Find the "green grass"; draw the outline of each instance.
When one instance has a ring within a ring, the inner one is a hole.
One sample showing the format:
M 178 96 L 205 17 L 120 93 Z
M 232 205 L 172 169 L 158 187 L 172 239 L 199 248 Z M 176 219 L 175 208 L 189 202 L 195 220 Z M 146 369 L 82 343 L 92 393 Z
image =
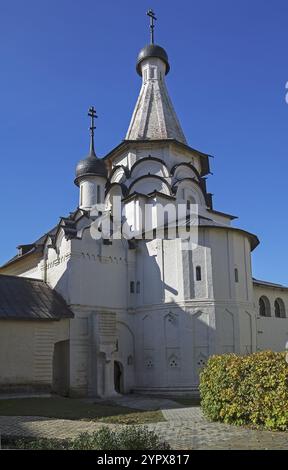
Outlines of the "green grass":
M 133 410 L 135 411 L 129 413 L 129 414 L 110 416 L 104 418 L 100 418 L 99 421 L 107 423 L 120 424 L 125 424 L 134 425 L 139 424 L 154 423 L 158 422 L 165 421 L 162 412 L 158 410 L 154 411 L 137 411 Z
M 164 421 L 163 414 L 159 411 L 141 411 L 104 402 L 89 403 L 84 400 L 56 397 L 50 398 L 29 398 L 0 400 L 0 416 L 37 416 L 62 419 L 98 421 L 122 424 L 142 424 L 146 423 Z

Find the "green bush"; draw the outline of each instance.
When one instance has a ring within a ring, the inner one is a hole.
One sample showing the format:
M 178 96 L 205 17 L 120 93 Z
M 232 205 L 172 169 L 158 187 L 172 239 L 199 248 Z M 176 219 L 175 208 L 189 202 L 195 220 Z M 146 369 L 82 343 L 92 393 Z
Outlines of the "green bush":
M 155 433 L 151 432 L 145 427 L 126 426 L 119 430 L 114 431 L 106 427 L 101 427 L 98 432 L 80 434 L 77 438 L 68 440 L 46 439 L 29 440 L 25 439 L 18 440 L 11 446 L 18 449 L 26 449 L 35 450 L 39 449 L 52 450 L 167 450 L 170 448 L 168 444 L 160 441 L 158 437 Z
M 3 439 L 2 443 L 3 447 L 7 449 L 30 450 L 69 450 L 69 440 L 42 438 L 34 439 L 26 438 L 16 439 L 10 438 L 8 439 Z
M 150 431 L 145 427 L 128 426 L 118 431 L 112 431 L 106 427 L 101 428 L 98 432 L 91 434 L 86 433 L 81 435 L 78 439 L 74 440 L 73 445 L 73 449 L 82 449 L 120 450 L 153 450 L 168 449 L 169 447 L 167 444 L 160 441 L 155 433 Z
M 288 430 L 288 365 L 285 359 L 285 353 L 278 353 L 270 351 L 265 351 L 243 356 L 238 356 L 234 354 L 226 354 L 218 356 L 210 356 L 206 366 L 200 374 L 200 385 L 201 405 L 204 413 L 209 419 L 226 423 L 241 425 L 245 424 L 264 427 L 271 430 Z

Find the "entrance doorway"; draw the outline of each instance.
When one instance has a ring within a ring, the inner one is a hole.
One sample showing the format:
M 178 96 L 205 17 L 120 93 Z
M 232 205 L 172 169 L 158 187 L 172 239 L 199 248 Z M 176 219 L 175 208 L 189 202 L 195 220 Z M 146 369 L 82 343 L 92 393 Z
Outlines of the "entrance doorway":
M 123 367 L 121 363 L 117 361 L 114 361 L 114 387 L 116 392 L 119 393 L 123 393 Z
M 66 341 L 61 341 L 54 344 L 53 361 L 53 369 L 52 390 L 56 393 L 63 396 L 68 396 L 69 388 L 69 340 L 64 340 Z

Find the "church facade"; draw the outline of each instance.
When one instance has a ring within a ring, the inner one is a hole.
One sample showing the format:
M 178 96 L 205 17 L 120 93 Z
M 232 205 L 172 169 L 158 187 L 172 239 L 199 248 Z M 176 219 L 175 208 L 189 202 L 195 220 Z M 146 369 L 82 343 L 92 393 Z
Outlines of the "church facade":
M 284 350 L 288 337 L 288 287 L 252 279 L 251 254 L 259 242 L 255 235 L 232 225 L 234 216 L 215 210 L 205 181 L 210 172 L 209 156 L 188 145 L 166 88 L 165 79 L 170 67 L 166 50 L 152 43 L 143 48 L 138 55 L 136 70 L 143 82 L 125 139 L 104 158 L 97 158 L 94 146 L 94 107 L 88 111 L 91 118 L 91 138 L 89 155 L 77 164 L 75 183 L 79 191 L 79 207 L 38 240 L 30 245 L 20 245 L 18 255 L 0 268 L 0 388 L 45 388 L 73 396 L 97 396 L 108 397 L 118 393 L 197 393 L 200 371 L 210 355 L 234 352 L 241 355 L 264 349 Z M 165 218 L 158 232 L 158 218 L 152 220 L 149 233 L 143 231 L 143 214 L 147 206 L 152 214 L 155 207 L 176 207 L 180 204 L 187 209 L 197 206 L 197 242 L 187 250 L 187 240 L 180 236 L 181 229 L 177 228 L 177 236 L 169 238 Z M 113 226 L 120 236 L 114 237 L 104 229 L 104 221 Z M 123 236 L 123 227 L 127 230 L 139 236 Z M 115 217 L 116 204 L 120 205 L 120 218 Z

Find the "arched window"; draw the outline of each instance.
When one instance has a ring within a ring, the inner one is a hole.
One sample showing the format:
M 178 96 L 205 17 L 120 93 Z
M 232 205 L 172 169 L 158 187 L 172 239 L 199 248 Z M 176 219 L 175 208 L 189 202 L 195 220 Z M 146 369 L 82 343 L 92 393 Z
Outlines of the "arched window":
M 274 303 L 274 305 L 275 317 L 280 318 L 286 318 L 285 306 L 283 301 L 281 298 L 277 298 Z
M 234 270 L 234 274 L 235 282 L 238 283 L 239 281 L 239 275 L 238 270 L 236 267 Z
M 201 268 L 202 267 L 198 266 L 196 268 L 196 281 L 201 281 Z
M 259 315 L 265 317 L 270 317 L 271 315 L 271 310 L 270 303 L 267 297 L 265 296 L 261 296 L 259 299 Z

